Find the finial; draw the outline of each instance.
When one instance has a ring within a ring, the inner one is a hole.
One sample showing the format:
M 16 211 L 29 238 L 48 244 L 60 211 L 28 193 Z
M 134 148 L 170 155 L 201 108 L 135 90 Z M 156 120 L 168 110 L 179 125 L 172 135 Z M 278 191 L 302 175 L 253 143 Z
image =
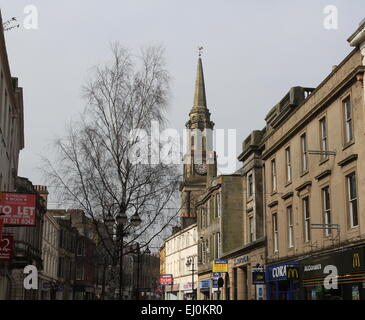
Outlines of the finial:
M 201 57 L 203 49 L 205 49 L 201 46 L 198 47 L 198 51 L 199 59 Z

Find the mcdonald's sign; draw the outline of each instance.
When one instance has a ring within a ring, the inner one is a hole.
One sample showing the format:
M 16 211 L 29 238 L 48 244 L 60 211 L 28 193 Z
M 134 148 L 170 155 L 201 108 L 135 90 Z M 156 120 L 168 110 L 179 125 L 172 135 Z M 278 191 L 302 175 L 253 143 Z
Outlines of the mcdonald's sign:
M 352 263 L 353 268 L 360 267 L 361 265 L 360 258 L 360 254 L 356 252 L 356 253 L 353 254 Z
M 299 268 L 294 266 L 287 266 L 287 279 L 299 279 Z

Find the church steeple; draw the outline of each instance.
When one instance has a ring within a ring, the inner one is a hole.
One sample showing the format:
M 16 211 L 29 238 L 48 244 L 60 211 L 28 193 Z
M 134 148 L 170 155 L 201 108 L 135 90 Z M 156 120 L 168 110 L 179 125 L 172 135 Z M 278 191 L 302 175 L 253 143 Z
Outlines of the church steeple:
M 206 96 L 204 75 L 201 55 L 200 51 L 198 61 L 196 78 L 195 85 L 195 90 L 194 97 L 193 106 L 189 115 L 189 120 L 186 124 L 186 129 L 199 129 L 202 131 L 205 129 L 213 129 L 214 123 L 210 119 L 210 113 L 207 107 L 207 103 Z
M 184 157 L 184 169 L 183 180 L 180 185 L 182 209 L 181 212 L 181 223 L 184 228 L 191 224 L 196 222 L 197 214 L 195 204 L 199 196 L 205 192 L 207 185 L 209 179 L 216 176 L 217 167 L 216 154 L 212 151 L 213 145 L 213 132 L 214 124 L 210 119 L 210 113 L 207 106 L 204 76 L 201 55 L 202 48 L 200 46 L 195 85 L 193 106 L 189 114 L 189 119 L 186 124 L 187 134 L 188 150 Z
M 201 56 L 200 58 L 199 56 L 198 62 L 196 80 L 195 87 L 195 91 L 194 102 L 193 107 L 202 107 L 206 108 L 207 107 L 206 98 L 205 86 L 203 69 Z

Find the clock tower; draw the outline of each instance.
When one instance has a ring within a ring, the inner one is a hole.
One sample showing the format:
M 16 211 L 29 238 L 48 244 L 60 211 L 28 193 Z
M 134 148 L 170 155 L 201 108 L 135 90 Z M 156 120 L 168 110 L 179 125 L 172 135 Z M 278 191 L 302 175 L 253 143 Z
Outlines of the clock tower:
M 180 214 L 182 227 L 185 228 L 196 222 L 197 214 L 195 211 L 195 203 L 198 197 L 206 190 L 208 179 L 216 176 L 217 169 L 216 160 L 216 154 L 213 150 L 213 134 L 214 124 L 210 118 L 210 113 L 207 107 L 204 77 L 201 54 L 199 53 L 193 106 L 189 114 L 189 119 L 186 124 L 187 138 L 187 152 L 184 157 L 183 174 L 183 180 L 180 185 L 181 199 L 181 209 Z

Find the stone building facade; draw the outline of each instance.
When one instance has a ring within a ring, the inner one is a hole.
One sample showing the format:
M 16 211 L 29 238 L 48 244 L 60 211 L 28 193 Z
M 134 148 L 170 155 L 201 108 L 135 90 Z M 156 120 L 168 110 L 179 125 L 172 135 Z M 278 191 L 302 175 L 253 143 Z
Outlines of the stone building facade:
M 138 260 L 134 259 L 134 265 L 137 269 L 138 273 L 134 272 L 130 273 L 133 278 L 134 274 L 138 274 L 138 277 L 134 277 L 135 281 L 134 286 L 138 292 L 138 299 L 143 300 L 160 300 L 160 294 L 158 289 L 159 285 L 159 272 L 160 264 L 159 255 L 154 253 L 150 253 L 147 249 L 141 252 L 140 252 L 138 256 L 134 256 Z
M 58 283 L 59 283 L 56 294 L 56 300 L 75 300 L 75 295 L 74 288 L 76 276 L 76 250 L 78 233 L 77 229 L 72 227 L 71 221 L 67 215 L 65 210 L 49 210 L 50 214 L 55 218 L 59 226 L 59 233 L 58 237 L 59 241 L 58 246 Z
M 40 273 L 39 294 L 39 300 L 56 300 L 56 293 L 58 286 L 58 261 L 59 253 L 58 249 L 59 241 L 59 230 L 60 228 L 55 218 L 48 212 L 44 216 L 43 230 L 42 239 L 42 252 L 43 268 Z
M 253 131 L 244 141 L 242 145 L 242 152 L 237 159 L 242 162 L 242 167 L 238 172 L 242 177 L 241 181 L 242 185 L 242 193 L 238 198 L 242 203 L 242 213 L 236 219 L 241 221 L 240 237 L 241 241 L 226 254 L 222 257 L 228 260 L 228 268 L 229 272 L 225 275 L 224 296 L 225 300 L 260 300 L 265 298 L 265 286 L 261 284 L 256 284 L 253 278 L 253 274 L 254 268 L 265 266 L 266 245 L 264 221 L 263 195 L 262 191 L 263 181 L 263 164 L 261 158 L 261 151 L 260 144 L 263 137 L 263 132 L 259 131 Z
M 338 65 L 332 71 L 315 90 L 298 87 L 293 88 L 268 115 L 265 135 L 262 142 L 262 158 L 264 166 L 264 184 L 267 244 L 266 286 L 268 299 L 365 299 L 365 290 L 362 284 L 362 278 L 365 274 L 364 264 L 365 226 L 364 171 L 364 130 L 365 126 L 364 101 L 364 70 L 365 23 L 350 37 L 349 43 L 356 48 Z M 331 287 L 325 286 L 324 280 L 327 274 L 337 282 Z
M 18 86 L 18 79 L 11 76 L 3 29 L 3 22 L 0 13 L 0 136 L 1 140 L 0 147 L 0 191 L 15 191 L 16 179 L 18 171 L 19 153 L 24 147 L 24 118 L 23 95 L 23 89 Z
M 243 195 L 241 175 L 237 173 L 232 175 L 221 175 L 211 180 L 206 192 L 199 198 L 196 204 L 196 208 L 199 217 L 198 222 L 199 245 L 198 254 L 198 263 L 199 285 L 198 299 L 203 300 L 211 299 L 215 300 L 219 298 L 217 288 L 213 287 L 212 276 L 212 271 L 213 261 L 227 256 L 235 249 L 239 247 L 243 242 L 242 195 Z M 210 281 L 210 287 L 207 288 L 208 281 Z
M 183 229 L 175 229 L 173 234 L 165 240 L 165 256 L 166 274 L 171 274 L 174 280 L 173 285 L 169 286 L 170 285 L 165 286 L 165 299 L 170 300 L 188 300 L 195 299 L 197 288 L 198 276 L 197 272 L 198 266 L 197 262 L 198 241 L 197 224 L 193 224 L 188 227 Z M 194 270 L 193 267 L 193 262 L 191 261 L 190 265 L 186 265 L 190 257 L 194 260 Z
M 23 97 L 23 89 L 18 86 L 18 79 L 12 77 L 10 69 L 6 46 L 4 34 L 2 17 L 0 11 L 0 192 L 12 192 L 16 191 L 16 181 L 18 173 L 19 152 L 24 148 L 24 120 Z M 0 300 L 4 300 L 9 298 L 11 294 L 11 275 L 8 262 L 0 262 Z M 12 233 L 6 227 L 4 233 Z
M 16 191 L 20 193 L 31 194 L 36 194 L 36 213 L 35 226 L 29 227 L 17 226 L 11 227 L 9 226 L 5 228 L 5 234 L 10 235 L 14 237 L 14 258 L 9 262 L 9 267 L 11 274 L 10 291 L 10 295 L 9 299 L 14 300 L 36 300 L 39 298 L 38 294 L 38 290 L 25 290 L 24 285 L 24 280 L 25 276 L 24 272 L 24 268 L 29 265 L 34 265 L 38 271 L 42 269 L 43 265 L 42 254 L 42 245 L 43 223 L 44 216 L 47 210 L 47 204 L 43 197 L 41 197 L 38 186 L 34 186 L 29 180 L 25 178 L 17 177 L 16 184 Z M 41 282 L 38 273 L 38 283 Z

